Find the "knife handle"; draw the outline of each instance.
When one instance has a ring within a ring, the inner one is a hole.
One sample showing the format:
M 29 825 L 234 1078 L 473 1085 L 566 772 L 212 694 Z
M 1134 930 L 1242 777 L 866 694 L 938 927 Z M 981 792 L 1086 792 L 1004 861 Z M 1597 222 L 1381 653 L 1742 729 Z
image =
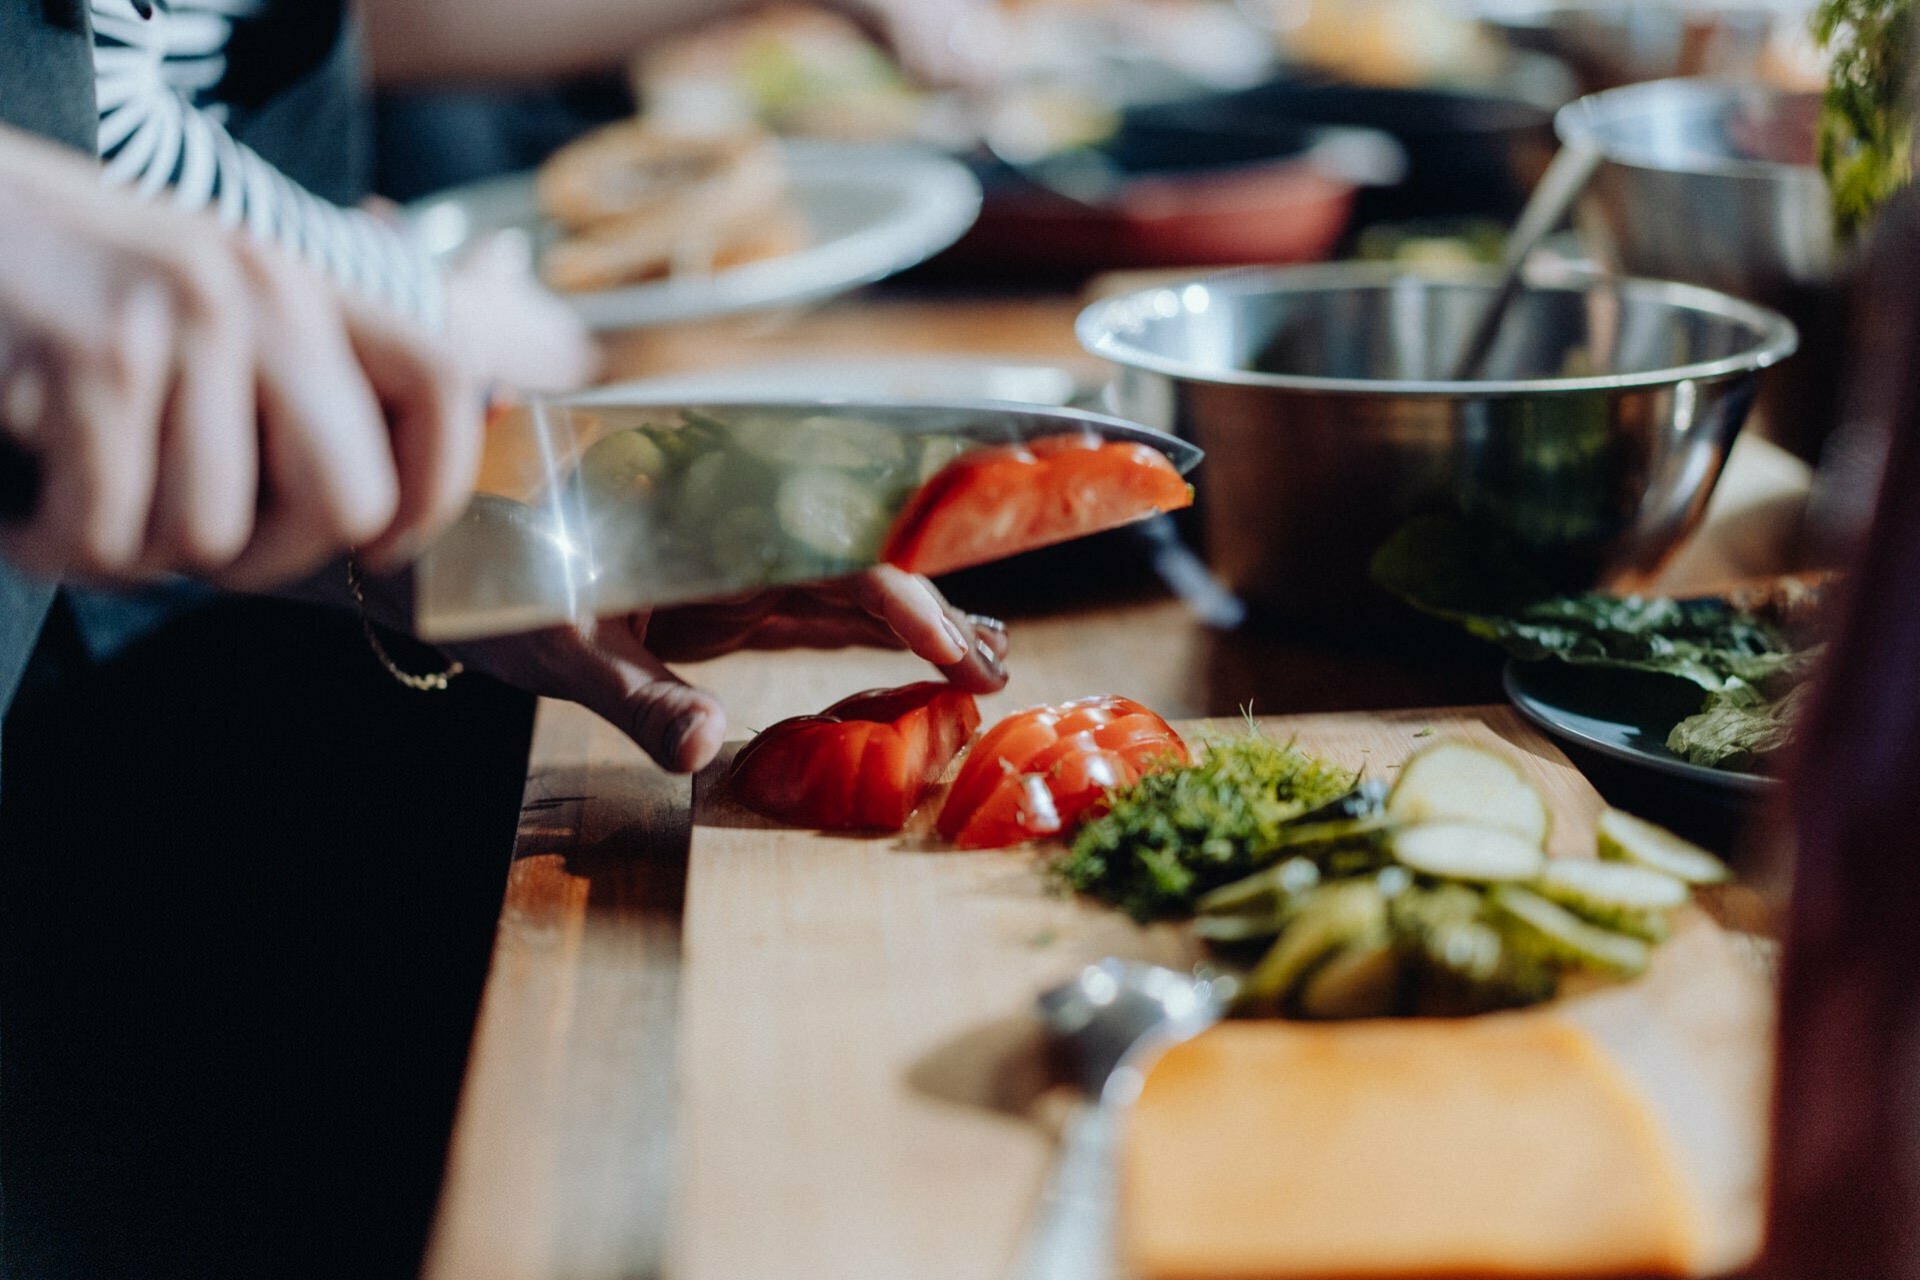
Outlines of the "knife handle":
M 23 446 L 4 436 L 0 436 L 0 523 L 23 523 L 31 518 L 38 508 L 42 483 L 42 471 L 39 458 Z

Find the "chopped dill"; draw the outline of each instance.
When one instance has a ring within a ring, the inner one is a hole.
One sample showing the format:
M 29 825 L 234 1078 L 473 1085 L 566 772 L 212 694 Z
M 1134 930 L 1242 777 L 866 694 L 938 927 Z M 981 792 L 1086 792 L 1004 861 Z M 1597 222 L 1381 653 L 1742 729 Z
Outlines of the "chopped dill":
M 1347 793 L 1356 783 L 1356 774 L 1262 735 L 1250 720 L 1247 734 L 1208 743 L 1196 763 L 1150 774 L 1111 795 L 1109 812 L 1084 826 L 1067 853 L 1055 865 L 1056 872 L 1075 889 L 1114 904 L 1140 920 L 1188 914 L 1199 895 L 1256 870 L 1278 842 L 1282 825 Z

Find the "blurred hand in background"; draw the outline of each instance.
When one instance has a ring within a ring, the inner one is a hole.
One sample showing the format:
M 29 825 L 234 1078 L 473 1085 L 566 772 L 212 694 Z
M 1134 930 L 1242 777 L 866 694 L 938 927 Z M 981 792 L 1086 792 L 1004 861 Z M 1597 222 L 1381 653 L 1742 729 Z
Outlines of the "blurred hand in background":
M 566 391 L 590 381 L 598 368 L 599 353 L 580 318 L 540 283 L 533 272 L 530 250 L 523 237 L 503 232 L 478 243 L 450 268 L 447 277 L 447 341 L 479 378 L 528 391 Z
M 384 85 L 465 81 L 526 82 L 621 67 L 635 51 L 658 37 L 751 8 L 744 0 L 556 0 L 533 8 L 514 0 L 466 0 L 455 6 L 440 0 L 367 0 L 364 6 L 366 38 L 376 79 Z M 992 0 L 834 0 L 824 6 L 854 19 L 886 42 L 910 75 L 935 83 L 972 83 L 993 75 L 1000 58 L 1000 13 Z

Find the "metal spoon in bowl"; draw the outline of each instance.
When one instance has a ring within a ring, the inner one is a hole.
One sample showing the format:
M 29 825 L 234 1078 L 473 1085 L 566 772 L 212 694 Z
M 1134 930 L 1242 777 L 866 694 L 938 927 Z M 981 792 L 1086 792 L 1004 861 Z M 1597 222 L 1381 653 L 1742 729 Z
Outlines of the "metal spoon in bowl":
M 1010 1274 L 1013 1280 L 1110 1280 L 1114 1274 L 1114 1161 L 1119 1113 L 1139 1094 L 1148 1064 L 1168 1047 L 1193 1037 L 1219 1019 L 1233 998 L 1238 980 L 1228 976 L 1197 976 L 1158 966 L 1109 958 L 1082 970 L 1074 979 L 1041 995 L 1038 1004 L 1042 1021 L 1074 1059 L 1088 1098 L 1069 1120 L 1035 1217 Z
M 1450 373 L 1450 381 L 1471 381 L 1477 379 L 1498 335 L 1506 310 L 1521 286 L 1524 263 L 1541 241 L 1562 223 L 1602 161 L 1602 154 L 1596 149 L 1567 144 L 1557 154 L 1534 189 L 1505 245 L 1498 284 L 1470 333 L 1469 338 Z

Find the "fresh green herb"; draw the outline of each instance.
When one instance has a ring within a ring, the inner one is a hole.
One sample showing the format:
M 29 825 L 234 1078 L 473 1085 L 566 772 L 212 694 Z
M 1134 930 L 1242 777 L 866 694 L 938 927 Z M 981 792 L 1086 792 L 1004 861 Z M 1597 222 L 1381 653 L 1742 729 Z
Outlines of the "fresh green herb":
M 1857 232 L 1912 175 L 1912 53 L 1914 0 L 1821 0 L 1812 17 L 1813 34 L 1829 54 L 1831 67 L 1819 124 L 1819 160 L 1829 186 L 1836 226 L 1844 236 Z
M 1666 742 L 1668 750 L 1693 763 L 1709 767 L 1741 769 L 1782 748 L 1790 740 L 1804 703 L 1808 685 L 1796 685 L 1779 698 L 1769 698 L 1750 688 L 1711 693 L 1703 710 L 1675 724 Z
M 1196 764 L 1151 774 L 1112 795 L 1108 813 L 1086 825 L 1055 869 L 1072 888 L 1104 899 L 1142 920 L 1188 913 L 1201 893 L 1245 875 L 1272 860 L 1284 844 L 1286 823 L 1336 800 L 1353 789 L 1357 776 L 1251 729 L 1244 735 L 1208 743 Z
M 1670 750 L 1696 763 L 1723 768 L 1745 767 L 1787 742 L 1797 701 L 1785 701 L 1806 679 L 1819 655 L 1819 646 L 1803 647 L 1778 624 L 1720 600 L 1553 593 L 1531 565 L 1494 540 L 1478 538 L 1462 523 L 1437 518 L 1412 521 L 1394 534 L 1373 557 L 1374 580 L 1422 611 L 1454 622 L 1523 661 L 1547 660 L 1641 672 L 1688 681 L 1707 694 L 1701 712 L 1676 726 L 1668 744 Z

